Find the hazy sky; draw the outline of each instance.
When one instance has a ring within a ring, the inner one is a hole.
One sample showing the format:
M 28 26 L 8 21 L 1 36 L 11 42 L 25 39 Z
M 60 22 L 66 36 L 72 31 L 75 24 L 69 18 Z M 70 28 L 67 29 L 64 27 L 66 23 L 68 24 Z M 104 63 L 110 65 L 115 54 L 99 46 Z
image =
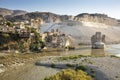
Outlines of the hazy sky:
M 25 10 L 31 12 L 37 11 L 44 12 L 51 12 L 55 13 L 60 14 L 76 15 L 82 13 L 102 13 L 107 14 L 112 17 L 120 19 L 120 0 L 0 0 L 0 7 L 4 8 L 15 9 Z

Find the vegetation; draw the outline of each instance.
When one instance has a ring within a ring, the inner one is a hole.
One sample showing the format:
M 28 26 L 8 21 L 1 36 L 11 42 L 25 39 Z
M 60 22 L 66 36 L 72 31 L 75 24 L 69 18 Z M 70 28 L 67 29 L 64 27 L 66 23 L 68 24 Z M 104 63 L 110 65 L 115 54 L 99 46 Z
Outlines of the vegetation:
M 0 56 L 0 64 L 2 64 L 7 67 L 8 66 L 9 66 L 16 62 L 24 63 L 25 62 L 33 60 L 31 59 L 36 59 L 41 56 L 43 55 L 41 54 L 34 54 L 30 53 L 26 54 L 28 53 L 24 54 L 14 53 L 15 54 L 11 53 L 13 54 Z
M 88 75 L 86 75 L 88 74 L 80 70 L 75 71 L 77 70 L 67 69 L 65 69 L 59 72 L 55 75 L 50 77 L 47 77 L 43 80 L 94 80 Z
M 67 67 L 74 67 L 74 65 L 72 64 L 66 64 Z
M 76 67 L 76 70 L 80 70 L 85 71 L 87 70 L 87 67 L 83 65 L 80 65 Z
M 52 68 L 55 68 L 55 64 L 53 62 L 51 65 Z
M 68 46 L 64 48 L 67 48 L 65 49 L 73 50 L 76 48 L 72 46 Z
M 41 40 L 40 34 L 38 33 L 37 32 L 35 29 L 31 28 L 29 30 L 34 33 L 34 36 L 31 40 L 31 44 L 29 44 L 28 39 L 30 38 L 22 38 L 18 37 L 18 34 L 12 33 L 11 34 L 5 33 L 1 33 L 2 35 L 0 37 L 0 50 L 11 50 L 9 49 L 15 50 L 19 50 L 21 52 L 25 52 L 29 50 L 30 48 L 30 51 L 35 52 L 40 52 L 41 48 L 45 47 L 44 46 L 44 44 Z M 17 49 L 16 47 L 17 45 Z
M 112 58 L 112 57 L 115 58 L 120 58 L 114 55 L 109 56 Z
M 88 56 L 78 55 L 73 55 L 71 56 L 59 57 L 58 60 L 64 60 L 77 59 L 82 57 L 86 57 Z
M 44 46 L 44 43 L 42 41 L 39 33 L 37 33 L 37 31 L 35 29 L 31 28 L 31 32 L 34 33 L 34 39 L 32 43 L 30 45 L 30 50 L 34 52 L 34 51 L 39 52 L 40 52 L 41 48 L 45 47 Z
M 6 20 L 5 24 L 11 27 L 15 26 L 14 25 L 13 23 L 7 20 Z

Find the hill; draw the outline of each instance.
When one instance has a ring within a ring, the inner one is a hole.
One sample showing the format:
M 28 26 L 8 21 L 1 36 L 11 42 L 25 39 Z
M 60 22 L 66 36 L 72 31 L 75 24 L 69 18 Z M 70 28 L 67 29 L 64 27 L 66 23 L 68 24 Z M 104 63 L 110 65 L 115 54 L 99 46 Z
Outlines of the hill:
M 4 8 L 0 8 L 0 15 L 5 16 L 15 16 L 25 14 L 28 12 L 21 10 L 12 10 Z
M 80 21 L 91 22 L 102 23 L 108 25 L 118 25 L 118 20 L 115 19 L 107 16 L 108 15 L 102 14 L 96 14 L 98 13 L 94 14 L 93 14 L 84 13 L 80 14 L 76 16 L 75 17 L 75 21 Z
M 120 24 L 120 20 L 118 20 L 114 18 L 112 18 L 105 14 L 101 14 L 97 13 L 93 14 L 85 13 L 79 14 L 75 16 L 65 15 L 61 15 L 49 12 L 37 12 L 39 11 L 35 12 L 29 12 L 21 10 L 12 10 L 4 8 L 0 8 L 0 15 L 5 16 L 8 20 L 13 21 L 20 21 L 34 19 L 38 18 L 42 18 L 44 22 L 48 23 L 55 22 L 61 22 L 65 21 L 70 20 L 81 22 L 93 22 L 100 23 L 108 25 L 115 26 Z

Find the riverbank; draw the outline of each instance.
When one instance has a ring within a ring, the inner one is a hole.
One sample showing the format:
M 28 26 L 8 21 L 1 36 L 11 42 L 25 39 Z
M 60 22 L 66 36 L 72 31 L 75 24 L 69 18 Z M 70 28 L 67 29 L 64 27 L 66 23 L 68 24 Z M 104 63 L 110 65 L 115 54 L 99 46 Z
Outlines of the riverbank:
M 105 78 L 101 80 L 118 80 L 120 77 L 118 74 L 120 73 L 119 69 L 120 65 L 119 63 L 120 59 L 114 56 L 110 56 L 111 54 L 106 56 L 98 57 L 93 57 L 91 53 L 91 48 L 89 47 L 82 47 L 80 48 L 75 49 L 77 50 L 65 51 L 66 50 L 58 51 L 45 51 L 41 53 L 36 53 L 18 54 L 1 54 L 0 57 L 1 68 L 0 69 L 6 69 L 0 75 L 0 80 L 43 80 L 46 76 L 50 76 L 55 74 L 62 69 L 57 68 L 54 68 L 47 66 L 36 65 L 36 62 L 49 62 L 49 65 L 51 65 L 51 63 L 58 64 L 60 61 L 60 63 L 65 65 L 68 64 L 81 64 L 85 65 L 89 67 L 89 70 L 91 68 L 98 72 L 95 72 L 97 75 L 98 77 L 102 77 L 104 76 Z M 71 56 L 77 55 L 85 55 L 82 57 L 84 58 L 78 58 L 70 60 L 57 61 L 57 59 L 55 58 Z M 82 61 L 86 60 L 86 59 L 90 62 L 80 62 Z M 89 54 L 89 57 L 85 58 L 84 56 L 88 56 Z M 102 75 L 100 76 L 98 76 L 98 75 Z M 111 76 L 113 77 L 108 77 Z M 100 80 L 102 79 L 97 79 Z M 107 54 L 107 51 L 106 52 Z
M 84 55 L 86 56 L 73 54 L 75 55 L 68 56 L 70 55 L 63 56 L 65 55 L 57 56 L 45 56 L 41 58 L 38 60 L 34 61 L 30 63 L 26 63 L 26 64 L 9 70 L 4 72 L 5 73 L 0 74 L 0 80 L 44 80 L 45 77 L 50 76 L 55 74 L 61 70 L 67 68 L 67 69 L 69 68 L 74 69 L 74 66 L 79 65 L 86 66 L 87 68 L 87 72 L 97 80 L 119 80 L 120 78 L 120 71 L 119 69 L 120 65 L 119 60 L 120 62 L 120 58 L 119 58 L 112 56 L 101 57 L 89 56 Z
M 58 57 L 50 57 L 38 62 L 37 63 L 38 66 L 53 67 L 55 69 L 64 69 L 68 68 L 66 69 L 70 68 L 74 69 L 78 65 L 83 67 L 80 69 L 83 69 L 96 80 L 120 80 L 120 68 L 119 70 L 120 65 L 119 60 L 120 62 L 120 58 L 112 56 L 100 57 L 92 56 L 88 56 L 74 55 L 74 56 Z

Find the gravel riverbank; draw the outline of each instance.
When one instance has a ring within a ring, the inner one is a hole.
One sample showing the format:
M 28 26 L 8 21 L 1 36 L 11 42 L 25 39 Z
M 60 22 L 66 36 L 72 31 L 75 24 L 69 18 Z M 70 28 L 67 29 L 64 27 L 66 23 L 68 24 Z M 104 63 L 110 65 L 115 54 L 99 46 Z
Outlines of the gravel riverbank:
M 67 57 L 77 55 L 75 56 L 82 55 L 86 55 L 84 56 L 91 55 L 91 51 L 90 48 L 82 48 L 82 49 L 70 51 L 52 52 L 46 52 L 39 54 L 29 54 L 15 55 L 13 54 L 12 56 L 8 55 L 3 56 L 3 55 L 0 56 L 1 60 L 0 59 L 1 66 L 0 68 L 4 68 L 5 66 L 5 70 L 7 67 L 7 70 L 6 70 L 0 74 L 0 80 L 43 80 L 46 76 L 50 76 L 55 74 L 63 68 L 72 68 L 67 66 L 66 65 L 66 64 L 70 66 L 70 65 L 74 65 L 81 64 L 86 66 L 88 70 L 88 74 L 92 69 L 92 71 L 96 80 L 120 80 L 120 68 L 119 70 L 120 64 L 120 58 L 108 56 L 98 57 L 88 56 L 90 57 L 83 57 L 85 56 L 78 58 L 66 60 L 58 60 L 59 57 Z M 54 63 L 56 67 L 50 65 Z M 22 64 L 24 65 L 21 65 Z

